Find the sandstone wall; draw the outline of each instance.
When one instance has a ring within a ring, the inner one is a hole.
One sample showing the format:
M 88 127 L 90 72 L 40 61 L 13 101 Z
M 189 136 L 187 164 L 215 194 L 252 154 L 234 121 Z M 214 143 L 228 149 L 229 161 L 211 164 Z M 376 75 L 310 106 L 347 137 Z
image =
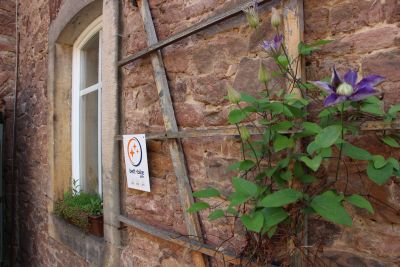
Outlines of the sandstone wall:
M 86 266 L 85 262 L 67 248 L 58 243 L 48 236 L 47 221 L 48 216 L 47 211 L 48 200 L 46 193 L 49 177 L 47 149 L 48 145 L 47 132 L 47 93 L 46 89 L 47 77 L 47 36 L 50 18 L 48 1 L 39 0 L 35 1 L 20 1 L 19 13 L 20 53 L 20 65 L 16 122 L 16 171 L 17 179 L 12 181 L 8 170 L 5 177 L 7 183 L 17 182 L 17 200 L 18 213 L 7 226 L 9 231 L 13 225 L 20 231 L 16 237 L 19 244 L 18 253 L 18 263 L 22 266 Z M 11 144 L 13 99 L 15 42 L 15 1 L 4 0 L 0 2 L 0 90 L 1 97 L 6 103 L 6 145 Z M 14 193 L 10 185 L 7 189 L 7 200 Z M 12 149 L 7 146 L 5 157 L 10 158 Z
M 86 266 L 84 260 L 48 236 L 46 187 L 49 181 L 47 156 L 47 98 L 46 93 L 47 65 L 47 36 L 51 10 L 47 0 L 21 1 L 19 18 L 21 45 L 17 123 L 18 222 L 20 242 L 19 257 L 22 266 Z M 230 106 L 224 98 L 227 84 L 232 84 L 239 90 L 253 93 L 259 88 L 256 77 L 260 59 L 265 57 L 259 46 L 259 42 L 272 36 L 267 7 L 260 10 L 262 26 L 255 32 L 248 27 L 243 16 L 232 18 L 162 50 L 179 128 L 188 128 L 228 125 L 226 119 Z M 375 73 L 383 74 L 389 79 L 383 86 L 386 102 L 391 103 L 400 100 L 396 91 L 400 85 L 400 61 L 399 38 L 400 5 L 397 0 L 305 0 L 305 37 L 307 41 L 323 38 L 338 40 L 306 62 L 308 79 L 318 79 L 329 75 L 329 69 L 335 64 L 341 71 L 349 67 L 360 69 L 364 74 Z M 400 235 L 399 217 L 379 202 L 383 202 L 399 209 L 399 186 L 393 183 L 381 188 L 375 187 L 364 178 L 350 183 L 354 187 L 364 186 L 380 201 L 374 202 L 376 215 L 371 216 L 359 211 L 353 211 L 356 215 L 353 228 L 342 229 L 316 220 L 311 220 L 311 242 L 318 238 L 318 231 L 328 237 L 326 255 L 342 266 L 395 266 L 399 263 Z M 126 181 L 121 177 L 123 211 L 130 216 L 161 228 L 186 233 L 171 160 L 166 142 L 152 140 L 148 145 L 152 193 L 126 190 Z M 134 133 L 163 131 L 163 123 L 149 59 L 145 57 L 129 65 L 121 71 L 122 101 L 122 133 Z M 194 191 L 210 184 L 228 192 L 231 175 L 225 168 L 240 155 L 239 143 L 232 138 L 216 137 L 183 140 L 183 146 Z M 223 11 L 241 1 L 231 0 L 150 0 L 158 38 L 163 39 L 209 16 Z M 120 256 L 124 266 L 192 266 L 190 252 L 128 228 L 123 230 L 124 242 Z M 13 17 L 13 1 L 1 0 L 0 8 L 0 93 L 7 105 L 6 121 L 9 128 L 12 102 L 14 46 Z M 121 57 L 132 54 L 146 47 L 146 39 L 139 12 L 126 0 L 121 0 Z M 207 213 L 201 213 L 208 243 L 219 243 L 217 236 L 228 237 L 231 233 L 230 221 L 207 222 Z M 356 141 L 366 145 L 370 151 L 400 157 L 394 150 L 384 149 L 374 134 Z M 243 236 L 237 235 L 231 246 L 239 250 Z
M 1 101 L 0 105 L 3 112 L 4 125 L 6 132 L 5 138 L 4 157 L 3 163 L 4 169 L 3 174 L 5 178 L 4 182 L 6 194 L 6 225 L 11 225 L 12 210 L 13 196 L 10 192 L 13 192 L 14 185 L 11 179 L 6 179 L 11 176 L 12 155 L 11 157 L 12 145 L 12 129 L 13 125 L 12 121 L 13 109 L 13 100 L 15 81 L 15 8 L 14 1 L 10 0 L 3 1 L 0 5 L 0 97 Z M 6 237 L 8 241 L 10 240 L 12 230 L 8 227 L 6 230 Z M 8 251 L 12 248 L 11 243 L 9 242 Z
M 350 68 L 359 70 L 362 75 L 377 74 L 384 76 L 388 79 L 381 87 L 384 92 L 385 103 L 392 104 L 400 101 L 398 92 L 400 85 L 400 2 L 395 0 L 379 1 L 338 0 L 334 1 L 306 0 L 304 8 L 305 14 L 305 38 L 307 42 L 319 39 L 331 39 L 336 41 L 327 46 L 320 52 L 307 60 L 307 76 L 309 80 L 318 79 L 330 75 L 329 70 L 334 64 L 339 71 L 343 72 Z M 315 228 L 310 239 L 318 239 L 318 231 L 328 237 L 326 255 L 339 265 L 354 266 L 397 266 L 400 261 L 399 253 L 400 245 L 400 218 L 398 212 L 400 208 L 400 185 L 390 181 L 384 188 L 375 185 L 363 176 L 358 176 L 359 169 L 366 170 L 366 165 L 356 166 L 350 161 L 348 167 L 350 172 L 355 178 L 350 181 L 348 188 L 348 192 L 360 191 L 365 194 L 372 194 L 371 200 L 374 205 L 375 214 L 371 216 L 359 210 L 354 210 L 355 217 L 353 221 L 353 227 L 340 229 L 332 226 L 323 227 L 325 231 L 321 231 L 321 223 L 312 221 L 311 225 Z M 383 145 L 376 134 L 372 133 L 367 136 L 353 140 L 356 145 L 363 146 L 371 152 L 399 158 L 400 154 L 398 149 L 390 149 Z M 339 188 L 343 189 L 343 184 Z

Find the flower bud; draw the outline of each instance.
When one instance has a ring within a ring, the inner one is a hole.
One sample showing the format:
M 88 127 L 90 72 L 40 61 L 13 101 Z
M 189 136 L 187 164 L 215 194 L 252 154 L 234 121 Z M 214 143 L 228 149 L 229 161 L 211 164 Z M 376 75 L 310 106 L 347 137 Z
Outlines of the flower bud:
M 276 8 L 272 8 L 271 23 L 273 27 L 278 27 L 281 23 L 281 16 L 279 12 Z
M 257 28 L 258 27 L 260 23 L 258 14 L 256 10 L 256 6 L 254 5 L 255 6 L 250 6 L 250 7 L 244 10 L 243 10 L 246 16 L 248 22 L 251 28 Z
M 242 139 L 244 141 L 248 140 L 250 138 L 250 134 L 248 130 L 245 126 L 241 126 L 240 128 L 239 126 L 239 132 Z
M 232 86 L 229 85 L 227 89 L 228 95 L 228 99 L 231 103 L 236 104 L 240 102 L 241 96 L 239 92 L 235 90 Z
M 340 95 L 345 96 L 349 96 L 353 94 L 353 88 L 350 84 L 346 83 L 343 83 L 339 85 L 336 91 L 337 94 Z
M 260 66 L 258 76 L 259 81 L 263 83 L 267 83 L 270 79 L 271 77 L 269 73 L 266 69 L 263 63 L 261 63 Z

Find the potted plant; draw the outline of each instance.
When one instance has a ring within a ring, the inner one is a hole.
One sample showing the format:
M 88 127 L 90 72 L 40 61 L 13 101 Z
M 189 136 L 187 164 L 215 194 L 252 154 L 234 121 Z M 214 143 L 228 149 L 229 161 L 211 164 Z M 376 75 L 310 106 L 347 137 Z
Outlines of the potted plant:
M 96 236 L 103 237 L 103 225 L 102 204 L 102 200 L 99 195 L 82 192 L 73 192 L 67 192 L 64 194 L 64 198 L 56 202 L 55 207 L 55 213 L 59 216 L 63 218 L 70 223 L 82 229 L 87 232 Z
M 91 198 L 90 201 L 91 199 L 90 211 L 88 215 L 89 229 L 89 233 L 90 233 L 96 236 L 102 237 L 104 233 L 103 228 L 103 224 L 102 203 L 102 199 L 97 195 L 96 194 L 96 198 Z

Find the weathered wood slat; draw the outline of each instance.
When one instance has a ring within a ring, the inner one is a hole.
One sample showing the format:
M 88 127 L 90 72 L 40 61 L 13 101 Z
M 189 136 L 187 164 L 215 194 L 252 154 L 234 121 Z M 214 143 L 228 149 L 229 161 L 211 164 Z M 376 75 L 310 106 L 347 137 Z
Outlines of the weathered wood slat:
M 182 147 L 180 141 L 175 139 L 169 143 L 170 154 L 175 172 L 180 200 L 183 211 L 185 221 L 189 236 L 196 238 L 198 242 L 203 242 L 200 222 L 197 213 L 187 213 L 186 211 L 194 201 L 191 187 L 186 168 L 185 160 Z M 178 127 L 176 121 L 165 70 L 163 63 L 162 56 L 160 51 L 157 51 L 151 54 L 151 60 L 153 68 L 155 81 L 159 97 L 166 132 L 178 132 Z M 149 5 L 147 0 L 142 0 L 140 6 L 140 11 L 143 21 L 145 30 L 147 34 L 147 42 L 149 46 L 153 45 L 158 42 L 158 39 L 155 30 Z M 199 267 L 208 266 L 208 259 L 201 254 L 195 252 L 192 254 L 195 265 Z
M 153 43 L 147 48 L 133 55 L 127 57 L 123 59 L 118 62 L 119 67 L 124 66 L 136 60 L 153 52 L 161 49 L 167 46 L 185 38 L 194 34 L 209 27 L 232 17 L 243 12 L 241 11 L 254 3 L 254 0 L 249 0 L 223 13 L 207 19 L 196 24 L 162 41 Z M 272 5 L 279 2 L 278 0 L 257 0 L 259 6 L 268 2 Z
M 212 127 L 206 128 L 190 129 L 186 129 L 175 132 L 160 132 L 150 133 L 146 134 L 146 140 L 162 140 L 171 139 L 190 138 L 209 137 L 218 136 L 222 137 L 227 136 L 239 136 L 236 126 L 225 126 L 223 127 Z M 254 127 L 248 125 L 248 129 L 251 135 L 255 135 L 260 134 L 258 130 Z M 119 135 L 115 138 L 118 140 L 122 140 L 122 135 Z M 259 128 L 262 130 L 265 128 L 261 127 Z
M 235 136 L 239 136 L 236 126 L 224 126 L 222 127 L 212 127 L 204 128 L 186 129 L 180 130 L 176 132 L 155 132 L 146 134 L 146 140 L 161 140 L 176 139 L 191 138 L 214 137 Z M 360 124 L 359 129 L 363 131 L 372 131 L 395 130 L 400 130 L 400 121 L 389 122 L 377 121 L 367 121 Z M 261 133 L 254 127 L 250 125 L 247 127 L 251 135 L 258 135 Z M 301 130 L 297 131 L 293 130 L 291 131 L 280 131 L 281 134 L 290 134 L 302 131 Z M 115 140 L 122 140 L 122 135 L 117 135 Z M 260 125 L 259 129 L 264 131 L 265 127 L 261 126 Z
M 296 79 L 305 80 L 305 68 L 304 59 L 299 53 L 298 48 L 298 44 L 304 40 L 304 29 L 303 6 L 303 0 L 285 0 L 283 3 L 283 16 L 284 36 L 289 57 L 292 61 L 291 66 Z M 302 266 L 302 259 L 300 251 L 296 248 L 294 240 L 291 238 L 288 244 L 288 251 L 292 252 L 291 259 L 291 266 L 296 267 Z M 299 97 L 301 97 L 301 92 L 299 87 L 293 85 L 292 93 L 295 93 Z M 302 145 L 300 141 L 296 141 L 295 152 L 300 152 L 302 149 Z M 294 188 L 300 187 L 296 181 L 289 185 Z M 297 234 L 297 238 L 301 238 L 301 231 Z M 290 83 L 289 85 L 289 90 L 292 89 Z M 293 61 L 295 58 L 298 61 Z M 304 227 L 302 231 L 305 231 Z
M 118 218 L 121 222 L 136 229 L 161 239 L 181 246 L 189 249 L 215 258 L 223 261 L 227 263 L 238 265 L 242 262 L 240 258 L 236 257 L 234 253 L 230 251 L 224 250 L 212 245 L 202 243 L 177 233 L 160 229 L 136 220 L 134 220 L 122 215 L 118 216 Z M 255 264 L 246 265 L 255 267 Z M 269 267 L 273 267 L 271 264 Z
M 400 130 L 400 120 L 396 120 L 392 122 L 376 121 L 368 121 L 361 123 L 360 128 L 360 130 L 367 131 L 374 131 L 393 130 Z

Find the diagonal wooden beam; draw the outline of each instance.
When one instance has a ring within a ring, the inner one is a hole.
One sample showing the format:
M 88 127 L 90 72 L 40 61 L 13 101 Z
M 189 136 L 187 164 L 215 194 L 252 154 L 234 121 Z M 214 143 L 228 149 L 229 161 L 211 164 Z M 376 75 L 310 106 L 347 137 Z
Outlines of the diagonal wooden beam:
M 227 11 L 199 22 L 188 28 L 178 33 L 173 35 L 162 41 L 156 42 L 150 45 L 146 48 L 133 55 L 128 56 L 122 59 L 118 62 L 118 66 L 121 67 L 126 65 L 132 62 L 153 52 L 161 49 L 178 41 L 190 36 L 203 30 L 211 26 L 221 22 L 230 18 L 236 15 L 243 13 L 242 10 L 247 8 L 253 4 L 255 0 L 247 0 L 246 2 L 242 3 Z M 258 5 L 262 5 L 267 3 L 272 6 L 281 0 L 257 0 Z
M 180 141 L 176 139 L 169 141 L 170 153 L 177 180 L 177 183 L 181 205 L 183 210 L 184 218 L 188 232 L 188 235 L 192 237 L 197 237 L 197 241 L 203 242 L 200 221 L 197 213 L 187 213 L 186 211 L 194 201 L 191 187 L 187 172 L 183 150 Z M 158 93 L 164 122 L 167 133 L 171 132 L 173 133 L 178 132 L 178 128 L 175 116 L 171 98 L 165 70 L 163 63 L 162 56 L 160 51 L 157 51 L 151 54 L 151 60 L 153 68 L 155 81 Z M 140 3 L 140 11 L 146 33 L 147 33 L 147 43 L 150 46 L 158 42 L 148 2 L 147 0 L 142 0 Z M 208 265 L 208 258 L 197 252 L 193 252 L 192 254 L 195 265 L 201 267 Z
M 249 261 L 249 259 L 239 257 L 232 251 L 227 250 L 213 245 L 201 243 L 201 242 L 194 240 L 180 234 L 173 232 L 157 228 L 148 224 L 135 220 L 125 216 L 120 215 L 118 218 L 121 222 L 128 226 L 132 227 L 145 233 L 166 241 L 176 244 L 189 249 L 217 259 L 227 264 L 232 264 L 236 266 L 241 266 L 245 263 L 249 267 L 261 267 L 257 264 Z M 269 263 L 268 265 L 262 267 L 278 267 Z

